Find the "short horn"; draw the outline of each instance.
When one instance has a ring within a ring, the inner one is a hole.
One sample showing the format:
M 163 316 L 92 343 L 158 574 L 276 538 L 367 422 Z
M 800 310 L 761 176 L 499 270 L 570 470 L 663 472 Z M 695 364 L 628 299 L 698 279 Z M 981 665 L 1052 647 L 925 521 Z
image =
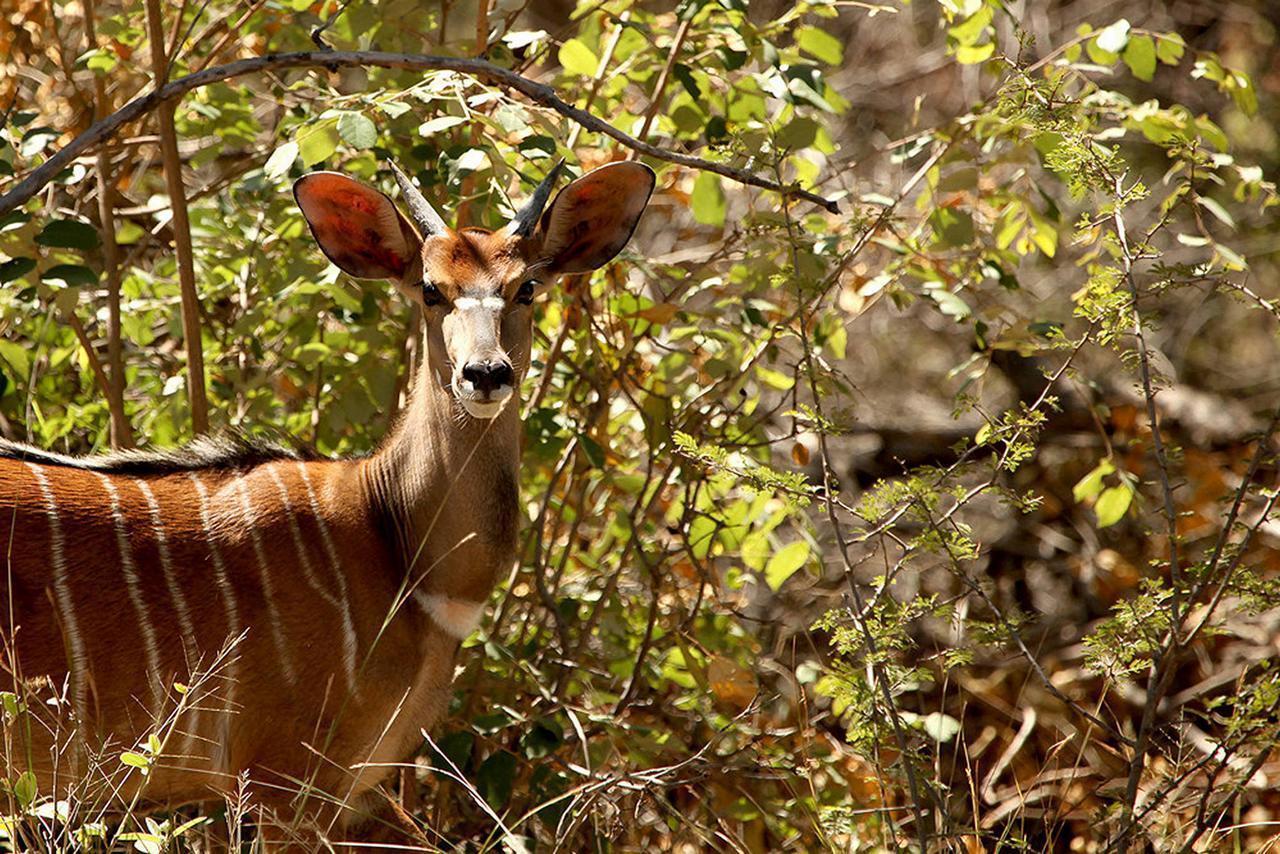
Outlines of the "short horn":
M 564 163 L 563 158 L 552 169 L 538 186 L 529 200 L 515 215 L 508 226 L 510 233 L 515 236 L 526 238 L 531 237 L 537 224 Z
M 409 209 L 412 218 L 425 237 L 444 233 L 449 229 L 443 220 L 409 178 L 394 162 L 388 162 L 397 182 L 402 196 Z

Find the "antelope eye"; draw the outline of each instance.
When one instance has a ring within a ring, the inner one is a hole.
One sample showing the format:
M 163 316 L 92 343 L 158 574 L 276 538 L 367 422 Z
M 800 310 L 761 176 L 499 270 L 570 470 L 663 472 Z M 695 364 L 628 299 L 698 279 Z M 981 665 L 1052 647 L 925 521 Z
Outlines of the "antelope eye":
M 424 281 L 421 284 L 421 290 L 424 303 L 428 306 L 437 306 L 441 304 L 445 301 L 443 295 L 435 284 Z
M 538 284 L 538 280 L 532 279 L 522 283 L 516 293 L 514 298 L 517 303 L 524 305 L 530 305 L 534 297 L 535 289 Z

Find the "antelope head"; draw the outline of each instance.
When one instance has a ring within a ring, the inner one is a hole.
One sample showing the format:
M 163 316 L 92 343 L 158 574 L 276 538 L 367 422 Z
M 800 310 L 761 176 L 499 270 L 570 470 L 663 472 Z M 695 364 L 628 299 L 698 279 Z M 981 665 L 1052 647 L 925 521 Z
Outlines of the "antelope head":
M 478 228 L 450 228 L 402 172 L 391 166 L 410 216 L 406 217 L 384 193 L 335 172 L 312 172 L 294 183 L 294 195 L 324 255 L 342 270 L 359 279 L 391 279 L 409 300 L 419 303 L 425 315 L 428 359 L 435 379 L 473 419 L 494 419 L 514 396 L 529 365 L 534 299 L 560 274 L 590 271 L 610 261 L 628 241 L 655 185 L 653 171 L 635 162 L 612 162 L 571 182 L 546 206 L 561 166 L 557 164 L 506 226 L 496 231 Z

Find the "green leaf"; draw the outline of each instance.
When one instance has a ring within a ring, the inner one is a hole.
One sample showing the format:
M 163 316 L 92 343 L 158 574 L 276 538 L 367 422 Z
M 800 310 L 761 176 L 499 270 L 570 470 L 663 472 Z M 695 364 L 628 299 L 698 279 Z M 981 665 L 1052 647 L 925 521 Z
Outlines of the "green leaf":
M 1107 488 L 1100 494 L 1094 508 L 1097 519 L 1097 527 L 1102 528 L 1107 527 L 1116 523 L 1125 515 L 1132 501 L 1133 495 L 1133 488 L 1125 481 L 1119 485 Z
M 97 230 L 90 224 L 74 220 L 54 220 L 47 224 L 35 239 L 38 244 L 49 247 L 89 250 L 98 247 L 100 240 Z
M 1154 42 L 1149 36 L 1141 35 L 1131 39 L 1125 49 L 1123 55 L 1123 60 L 1137 79 L 1144 81 L 1152 81 L 1157 64 L 1156 47 Z
M 747 567 L 760 571 L 764 569 L 770 557 L 770 549 L 767 532 L 762 531 L 753 531 L 744 538 L 739 549 L 739 555 Z
M 564 42 L 558 52 L 557 57 L 560 64 L 567 73 L 590 77 L 594 76 L 599 65 L 599 61 L 595 54 L 582 40 L 574 38 Z
M 995 46 L 994 41 L 979 45 L 962 45 L 956 48 L 956 59 L 960 64 L 969 65 L 979 64 L 993 57 Z
M 1255 115 L 1258 107 L 1256 91 L 1249 76 L 1242 72 L 1232 71 L 1228 78 L 1228 90 L 1237 108 L 1247 116 Z
M 695 181 L 691 198 L 691 207 L 694 217 L 699 223 L 716 226 L 722 226 L 725 220 L 726 202 L 719 176 L 710 172 L 702 172 Z
M 264 166 L 264 175 L 271 180 L 278 180 L 285 176 L 293 165 L 299 153 L 298 143 L 289 141 L 278 147 L 267 160 Z
M 109 74 L 117 67 L 119 60 L 113 52 L 101 49 L 95 49 L 87 52 L 80 57 L 77 63 L 83 63 L 85 67 L 101 75 Z
M 1177 65 L 1185 52 L 1185 43 L 1180 35 L 1173 33 L 1161 35 L 1156 44 L 1156 55 L 1160 62 L 1170 65 Z
M 501 749 L 489 757 L 478 769 L 475 780 L 476 789 L 493 808 L 501 810 L 506 808 L 512 792 L 516 770 L 516 756 Z
M 795 44 L 804 52 L 829 65 L 838 66 L 843 62 L 843 46 L 840 40 L 825 30 L 815 26 L 806 25 L 797 28 L 794 33 Z
M 150 761 L 148 757 L 139 753 L 126 751 L 121 754 L 120 760 L 124 765 L 145 770 L 149 768 Z
M 960 246 L 969 244 L 974 240 L 975 234 L 972 216 L 969 212 L 959 208 L 937 208 L 930 217 L 930 223 L 940 241 L 949 246 Z
M 29 351 L 17 342 L 4 339 L 0 339 L 0 356 L 10 367 L 15 376 L 23 379 L 29 377 L 31 364 Z
M 1073 487 L 1073 499 L 1078 503 L 1082 503 L 1098 495 L 1103 487 L 1103 480 L 1106 476 L 1115 472 L 1115 467 L 1109 460 L 1103 460 Z
M 586 458 L 593 467 L 598 469 L 603 468 L 606 458 L 604 448 L 598 443 L 584 433 L 580 433 L 578 437 L 580 445 Z
M 778 551 L 771 557 L 766 566 L 764 572 L 766 582 L 771 589 L 775 591 L 779 590 L 783 583 L 800 569 L 808 559 L 811 551 L 808 542 L 803 540 L 797 540 Z
M 57 286 L 68 288 L 79 286 L 92 286 L 98 283 L 98 276 L 96 272 L 84 265 L 60 264 L 43 271 L 41 278 L 44 283 L 57 283 Z
M 784 391 L 790 390 L 796 383 L 793 377 L 762 365 L 755 365 L 755 373 L 764 384 L 777 390 Z
M 309 168 L 331 156 L 336 149 L 339 139 L 335 126 L 336 122 L 329 120 L 304 128 L 298 135 L 296 140 L 299 147 L 299 152 L 305 167 Z
M 363 114 L 356 112 L 345 112 L 340 115 L 337 125 L 338 133 L 345 142 L 354 148 L 361 150 L 373 147 L 377 141 L 377 129 L 373 121 Z
M 777 140 L 783 147 L 793 150 L 808 147 L 815 141 L 819 126 L 815 120 L 805 117 L 795 117 L 778 131 Z
M 38 791 L 37 779 L 32 771 L 24 771 L 13 784 L 13 792 L 21 809 L 26 809 L 36 798 Z
M 0 284 L 6 283 L 22 276 L 34 269 L 36 265 L 35 259 L 24 257 L 17 257 L 0 264 Z
M 1129 40 L 1130 24 L 1127 20 L 1122 18 L 1099 32 L 1096 38 L 1096 43 L 1098 48 L 1109 53 L 1117 54 L 1124 49 Z

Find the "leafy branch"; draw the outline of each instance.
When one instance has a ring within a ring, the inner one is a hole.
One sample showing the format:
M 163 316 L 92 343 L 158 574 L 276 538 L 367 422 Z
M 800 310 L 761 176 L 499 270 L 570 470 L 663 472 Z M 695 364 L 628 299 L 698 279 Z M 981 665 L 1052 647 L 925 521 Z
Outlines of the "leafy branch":
M 378 67 L 420 71 L 452 71 L 517 91 L 534 102 L 558 112 L 587 130 L 606 135 L 624 146 L 643 155 L 691 168 L 715 173 L 736 182 L 811 202 L 834 214 L 840 212 L 836 201 L 805 190 L 757 176 L 747 170 L 685 154 L 639 140 L 605 121 L 562 100 L 551 87 L 480 59 L 372 51 L 304 51 L 268 54 L 208 68 L 177 79 L 145 95 L 137 97 L 106 118 L 94 123 L 0 197 L 0 215 L 11 212 L 34 196 L 78 156 L 96 144 L 113 136 L 121 127 L 198 88 L 249 74 L 291 68 L 323 68 Z

